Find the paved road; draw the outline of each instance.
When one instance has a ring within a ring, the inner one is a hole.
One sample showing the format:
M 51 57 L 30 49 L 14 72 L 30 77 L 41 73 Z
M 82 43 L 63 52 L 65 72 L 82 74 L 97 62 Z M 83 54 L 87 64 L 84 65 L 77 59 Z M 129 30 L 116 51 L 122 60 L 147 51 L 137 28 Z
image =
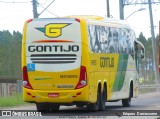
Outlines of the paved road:
M 130 107 L 122 107 L 121 101 L 115 102 L 106 102 L 106 109 L 105 111 L 93 112 L 88 112 L 86 107 L 81 108 L 77 108 L 74 106 L 62 106 L 60 107 L 60 111 L 56 112 L 45 113 L 41 113 L 46 116 L 59 116 L 59 118 L 82 118 L 80 119 L 89 118 L 106 118 L 108 119 L 108 115 L 111 116 L 112 116 L 112 118 L 122 117 L 122 115 L 127 117 L 124 118 L 128 118 L 128 116 L 126 115 L 133 115 L 131 116 L 132 118 L 134 114 L 136 115 L 142 113 L 146 113 L 153 114 L 154 116 L 155 117 L 150 116 L 146 116 L 144 117 L 148 119 L 153 118 L 153 119 L 157 117 L 156 114 L 160 115 L 160 92 L 155 92 L 157 93 L 153 93 L 143 94 L 141 95 L 137 98 L 133 98 L 132 101 L 132 106 Z M 36 110 L 35 105 L 31 105 L 33 106 L 23 106 L 12 108 L 4 109 L 7 110 Z M 136 118 L 140 118 L 145 119 L 141 117 L 145 116 L 144 115 L 139 117 L 137 115 Z M 35 117 L 30 117 L 30 119 L 35 119 Z M 145 110 L 149 110 L 150 111 L 145 111 Z M 64 117 L 67 116 L 69 117 Z M 13 117 L 12 119 L 14 119 Z M 17 119 L 16 117 L 15 119 Z

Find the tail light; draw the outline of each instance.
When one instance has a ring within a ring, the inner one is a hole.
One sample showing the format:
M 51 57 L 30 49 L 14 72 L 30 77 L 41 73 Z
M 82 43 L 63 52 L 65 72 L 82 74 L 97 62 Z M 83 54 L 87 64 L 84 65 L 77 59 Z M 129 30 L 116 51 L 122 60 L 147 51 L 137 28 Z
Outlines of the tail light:
M 80 19 L 76 18 L 74 19 L 78 22 L 80 22 Z
M 23 68 L 23 87 L 30 89 L 32 89 L 32 87 L 29 82 L 28 78 L 27 67 L 25 65 Z
M 85 66 L 81 66 L 80 72 L 80 76 L 79 81 L 75 89 L 77 89 L 85 87 L 87 84 L 87 74 L 86 67 Z
M 34 20 L 32 19 L 28 19 L 27 22 L 28 23 L 32 22 Z

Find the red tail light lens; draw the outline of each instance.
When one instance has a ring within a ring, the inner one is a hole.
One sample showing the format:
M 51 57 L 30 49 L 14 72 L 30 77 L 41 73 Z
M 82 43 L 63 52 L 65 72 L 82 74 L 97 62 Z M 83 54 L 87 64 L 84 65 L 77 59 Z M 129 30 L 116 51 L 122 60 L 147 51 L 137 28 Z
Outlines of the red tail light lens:
M 80 19 L 76 18 L 74 19 L 78 22 L 80 22 Z
M 33 19 L 28 19 L 27 21 L 28 23 L 32 22 Z
M 80 76 L 79 81 L 76 87 L 76 89 L 82 88 L 86 86 L 87 84 L 87 74 L 86 67 L 85 66 L 81 66 L 80 72 Z
M 25 65 L 23 68 L 23 87 L 30 89 L 32 89 L 32 87 L 29 82 L 28 78 L 27 67 Z

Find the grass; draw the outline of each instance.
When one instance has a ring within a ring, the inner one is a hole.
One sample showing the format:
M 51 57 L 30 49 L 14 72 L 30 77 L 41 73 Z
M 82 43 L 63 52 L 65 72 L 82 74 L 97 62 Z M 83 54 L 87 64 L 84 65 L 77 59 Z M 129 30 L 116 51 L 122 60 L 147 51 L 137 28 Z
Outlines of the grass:
M 0 107 L 12 107 L 20 105 L 27 104 L 27 103 L 23 101 L 22 94 L 14 94 L 11 96 L 0 97 Z

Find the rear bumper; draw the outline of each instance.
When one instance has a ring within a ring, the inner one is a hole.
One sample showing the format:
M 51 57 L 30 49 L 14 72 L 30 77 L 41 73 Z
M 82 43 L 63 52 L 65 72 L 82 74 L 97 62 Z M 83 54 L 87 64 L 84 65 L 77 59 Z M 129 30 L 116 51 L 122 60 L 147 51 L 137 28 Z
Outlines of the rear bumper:
M 83 102 L 88 102 L 88 89 L 86 85 L 85 87 L 80 89 L 74 90 L 70 90 L 56 91 L 40 90 L 34 90 L 28 89 L 23 87 L 23 100 L 27 102 L 41 103 L 45 102 L 46 103 L 66 103 Z M 50 93 L 54 93 L 59 95 L 56 97 L 49 97 L 48 95 Z

